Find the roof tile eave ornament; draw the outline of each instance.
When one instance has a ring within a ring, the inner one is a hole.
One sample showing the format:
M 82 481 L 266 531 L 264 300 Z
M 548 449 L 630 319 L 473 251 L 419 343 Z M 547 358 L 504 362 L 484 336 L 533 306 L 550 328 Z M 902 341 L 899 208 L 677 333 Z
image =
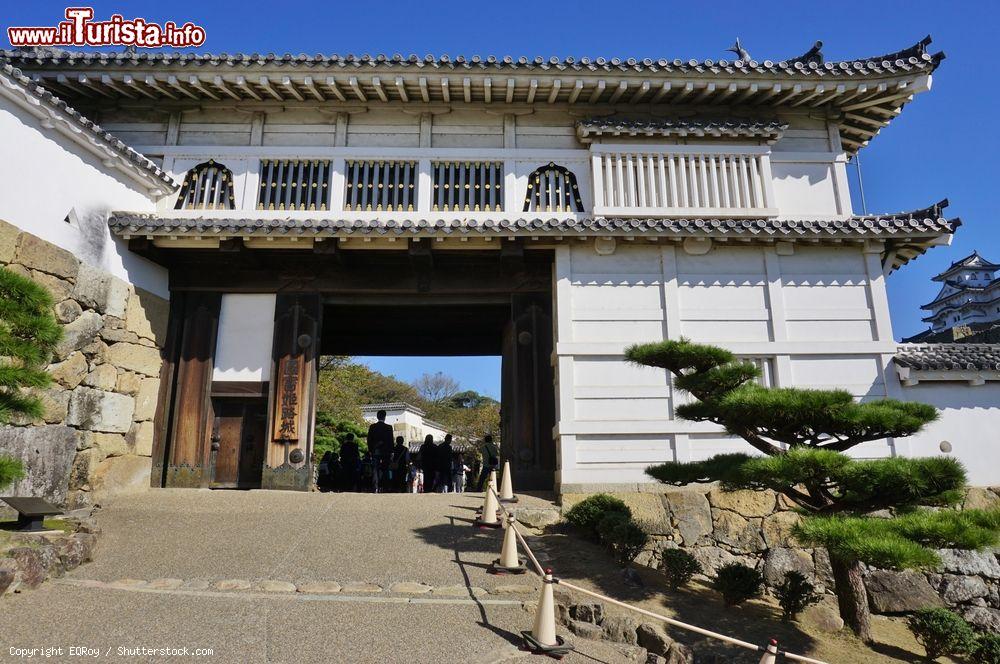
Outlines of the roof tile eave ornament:
M 153 189 L 165 186 L 168 192 L 175 190 L 180 186 L 171 177 L 151 160 L 128 146 L 124 142 L 81 114 L 63 100 L 50 91 L 24 75 L 22 71 L 0 58 L 0 85 L 44 106 L 51 118 L 63 123 L 66 127 L 75 132 L 84 132 L 89 140 L 94 144 L 99 144 L 105 150 L 109 150 L 119 157 L 128 167 L 137 171 L 136 175 Z
M 694 135 L 699 137 L 762 138 L 772 143 L 778 140 L 789 126 L 787 122 L 710 118 L 638 119 L 600 117 L 579 121 L 576 126 L 577 136 L 584 142 L 589 142 L 592 138 L 605 136 L 630 138 L 641 137 L 687 137 Z
M 725 76 L 743 74 L 821 76 L 881 76 L 934 70 L 946 56 L 942 51 L 932 55 L 926 51 L 932 39 L 928 36 L 906 49 L 877 56 L 833 62 L 822 62 L 807 55 L 778 61 L 767 60 L 659 59 L 564 57 L 461 56 L 374 55 L 272 54 L 183 53 L 179 52 L 135 53 L 99 51 L 83 52 L 52 48 L 19 48 L 0 51 L 0 57 L 36 68 L 48 66 L 138 68 L 176 66 L 266 68 L 314 68 L 319 67 L 358 70 L 364 68 L 374 71 L 381 69 L 438 69 L 452 71 L 491 71 L 524 70 L 557 74 L 564 72 L 671 73 Z
M 1000 344 L 970 343 L 914 343 L 899 345 L 893 359 L 894 363 L 900 367 L 916 371 L 1000 371 Z

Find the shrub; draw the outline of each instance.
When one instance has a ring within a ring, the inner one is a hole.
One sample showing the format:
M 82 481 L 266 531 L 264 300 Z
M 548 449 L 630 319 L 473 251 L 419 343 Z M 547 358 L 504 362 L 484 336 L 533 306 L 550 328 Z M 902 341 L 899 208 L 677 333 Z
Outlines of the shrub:
M 681 549 L 667 549 L 662 552 L 661 559 L 661 568 L 665 575 L 668 588 L 674 591 L 688 583 L 694 575 L 702 572 L 702 568 L 699 562 L 689 553 Z
M 11 457 L 0 456 L 0 490 L 2 490 L 14 482 L 24 477 L 24 472 L 23 467 L 20 461 Z
M 978 636 L 970 651 L 971 656 L 971 660 L 980 664 L 1000 664 L 1000 634 L 994 633 L 986 633 Z
M 975 635 L 971 627 L 961 616 L 945 608 L 932 608 L 918 611 L 907 619 L 907 626 L 924 649 L 928 660 L 934 660 L 943 655 L 961 654 L 970 650 L 975 641 Z
M 600 521 L 597 528 L 598 534 L 602 542 L 609 547 L 621 565 L 626 566 L 633 561 L 646 545 L 648 541 L 648 535 L 628 514 L 621 512 L 608 512 Z
M 820 599 L 820 595 L 814 591 L 814 587 L 801 572 L 790 570 L 785 573 L 782 583 L 775 589 L 775 593 L 783 612 L 782 618 L 786 621 L 795 620 L 799 614 L 811 605 L 817 603 Z
M 605 515 L 612 512 L 622 513 L 631 518 L 631 511 L 623 501 L 607 494 L 596 494 L 587 498 L 573 506 L 565 515 L 566 520 L 571 524 L 585 531 L 592 539 L 599 540 L 598 525 Z
M 730 563 L 719 568 L 713 587 L 721 593 L 727 606 L 735 606 L 741 604 L 747 600 L 761 596 L 764 580 L 760 572 L 741 563 Z

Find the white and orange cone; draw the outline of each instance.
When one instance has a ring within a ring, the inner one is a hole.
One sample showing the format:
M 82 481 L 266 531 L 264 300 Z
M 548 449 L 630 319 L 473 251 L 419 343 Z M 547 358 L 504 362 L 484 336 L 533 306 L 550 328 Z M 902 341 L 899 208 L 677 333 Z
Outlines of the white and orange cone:
M 486 528 L 500 528 L 502 524 L 497 516 L 499 505 L 496 499 L 495 492 L 495 477 L 492 473 L 484 496 L 484 501 L 481 513 L 476 518 L 473 523 L 474 526 Z
M 776 639 L 771 639 L 760 661 L 760 664 L 775 664 L 778 652 L 777 647 L 778 643 Z
M 517 547 L 516 520 L 513 514 L 508 514 L 506 519 L 505 530 L 500 558 L 494 561 L 487 570 L 493 574 L 524 574 L 527 570 L 524 560 L 519 557 Z
M 555 619 L 555 606 L 553 586 L 556 582 L 551 574 L 551 570 L 547 569 L 544 577 L 540 598 L 538 602 L 534 624 L 531 632 L 522 632 L 526 648 L 532 652 L 560 657 L 573 649 L 564 639 L 556 634 Z
M 518 498 L 513 494 L 511 471 L 509 461 L 504 461 L 501 479 L 499 496 L 500 502 L 507 503 L 513 503 L 518 501 Z

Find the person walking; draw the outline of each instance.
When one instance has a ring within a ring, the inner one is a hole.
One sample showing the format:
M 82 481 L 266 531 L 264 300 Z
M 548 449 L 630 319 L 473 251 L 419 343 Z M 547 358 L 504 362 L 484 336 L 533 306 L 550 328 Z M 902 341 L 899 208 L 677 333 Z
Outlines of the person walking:
M 387 470 L 393 447 L 393 427 L 385 422 L 387 414 L 385 410 L 378 410 L 376 417 L 376 421 L 369 426 L 367 437 L 368 449 L 372 456 L 372 486 L 375 493 L 380 492 L 382 481 Z
M 341 471 L 343 475 L 343 479 L 342 486 L 344 491 L 353 492 L 357 492 L 360 479 L 361 465 L 360 449 L 353 433 L 346 433 L 340 449 Z
M 428 433 L 418 451 L 419 457 L 420 468 L 423 474 L 423 492 L 428 493 L 433 492 L 435 483 L 436 465 L 436 447 L 433 441 L 433 436 Z
M 449 493 L 452 489 L 452 459 L 453 455 L 452 440 L 452 434 L 446 434 L 443 442 L 438 448 L 435 453 L 436 459 L 437 481 L 437 490 L 442 493 Z
M 482 465 L 476 491 L 483 491 L 487 479 L 492 471 L 497 470 L 500 462 L 499 455 L 499 450 L 493 441 L 492 434 L 485 435 L 481 446 L 482 458 Z M 497 491 L 499 487 L 494 487 Z
M 463 493 L 466 482 L 466 473 L 471 469 L 465 464 L 464 455 L 460 452 L 455 452 L 452 467 L 452 484 L 454 493 Z
M 333 452 L 328 450 L 323 455 L 318 467 L 317 485 L 317 489 L 322 492 L 327 492 L 332 490 L 333 486 L 332 468 Z
M 404 492 L 406 484 L 409 461 L 409 451 L 405 444 L 402 435 L 395 438 L 395 446 L 393 447 L 388 466 L 388 480 L 386 484 L 386 490 L 396 492 Z

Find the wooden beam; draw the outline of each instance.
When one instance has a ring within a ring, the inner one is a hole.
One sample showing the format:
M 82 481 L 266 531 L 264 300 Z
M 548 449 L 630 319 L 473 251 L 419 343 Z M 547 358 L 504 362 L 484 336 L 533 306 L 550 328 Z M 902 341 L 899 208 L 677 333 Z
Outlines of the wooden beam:
M 343 102 L 347 101 L 346 95 L 341 91 L 334 77 L 327 77 L 325 81 L 326 85 L 337 99 Z
M 213 79 L 213 84 L 224 93 L 236 100 L 240 100 L 243 98 L 238 93 L 230 88 L 221 76 L 215 76 Z
M 826 87 L 822 84 L 818 84 L 811 93 L 807 94 L 799 99 L 795 100 L 791 105 L 793 107 L 799 106 L 816 98 L 823 96 L 826 91 Z
M 561 89 L 562 83 L 560 79 L 556 79 L 553 83 L 547 101 L 549 104 L 553 104 L 557 100 L 559 93 Z
M 131 91 L 120 85 L 108 75 L 101 75 L 101 81 L 103 85 L 110 88 L 131 99 L 137 99 L 138 97 Z
M 376 76 L 372 78 L 371 82 L 375 90 L 376 94 L 382 102 L 388 102 L 388 98 L 386 93 L 382 85 L 380 77 Z
M 492 79 L 487 77 L 483 82 L 484 88 L 484 99 L 486 103 L 492 102 Z
M 418 85 L 420 90 L 422 102 L 426 103 L 430 102 L 429 89 L 428 82 L 426 77 L 419 77 L 418 81 Z
M 124 84 L 134 90 L 148 98 L 157 99 L 156 95 L 151 92 L 137 82 L 132 75 L 127 74 L 123 76 Z
M 531 104 L 534 102 L 535 97 L 538 87 L 538 79 L 531 79 L 529 82 L 529 87 L 526 99 L 526 103 Z
M 684 86 L 674 97 L 672 100 L 673 103 L 677 103 L 683 100 L 692 94 L 695 88 L 694 83 L 689 81 Z
M 756 95 L 759 90 L 759 85 L 756 83 L 752 83 L 745 89 L 733 100 L 733 104 L 738 104 L 743 102 Z
M 568 102 L 572 104 L 576 103 L 584 87 L 584 82 L 578 78 L 574 83 L 573 88 L 569 95 Z
M 463 94 L 465 103 L 470 103 L 472 99 L 471 94 L 471 79 L 467 77 L 464 77 L 462 82 Z
M 595 103 L 599 100 L 606 88 L 606 81 L 603 79 L 599 79 L 595 87 L 588 100 L 591 104 Z
M 450 103 L 450 97 L 449 78 L 442 78 L 440 83 L 441 87 L 442 95 L 443 102 Z
M 364 101 L 368 101 L 367 97 L 361 87 L 357 78 L 352 76 L 348 80 L 348 85 L 358 98 L 359 100 Z
M 175 75 L 170 75 L 167 79 L 168 85 L 177 90 L 189 98 L 197 100 L 198 98 L 196 95 L 182 85 Z
M 219 96 L 207 89 L 203 84 L 199 77 L 195 75 L 191 75 L 188 79 L 189 86 L 190 85 L 215 101 L 222 100 Z
M 650 103 L 657 103 L 662 99 L 668 94 L 669 94 L 672 88 L 672 84 L 668 81 L 665 81 L 660 87 L 655 94 Z
M 284 76 L 281 80 L 282 86 L 291 93 L 294 98 L 299 101 L 304 101 L 304 97 L 299 91 L 294 83 L 289 76 Z
M 83 74 L 79 74 L 77 79 L 80 84 L 87 87 L 103 96 L 110 98 L 114 96 L 104 90 L 94 81 Z
M 634 104 L 640 102 L 645 95 L 650 91 L 651 87 L 651 82 L 647 80 L 642 83 L 639 88 L 631 98 L 629 102 Z
M 697 104 L 702 102 L 715 93 L 716 89 L 716 83 L 708 83 L 702 91 L 691 100 L 691 104 Z
M 251 87 L 244 76 L 241 75 L 236 77 L 236 85 L 254 99 L 258 101 L 262 101 L 261 96 L 255 91 Z
M 314 80 L 311 76 L 304 76 L 303 85 L 317 100 L 322 101 L 326 100 L 325 96 L 321 93 Z
M 617 87 L 610 97 L 609 102 L 611 105 L 617 102 L 627 90 L 629 86 L 628 82 L 624 80 L 619 82 Z
M 515 80 L 512 78 L 508 78 L 506 81 L 506 93 L 505 100 L 507 104 L 512 103 L 515 90 Z

